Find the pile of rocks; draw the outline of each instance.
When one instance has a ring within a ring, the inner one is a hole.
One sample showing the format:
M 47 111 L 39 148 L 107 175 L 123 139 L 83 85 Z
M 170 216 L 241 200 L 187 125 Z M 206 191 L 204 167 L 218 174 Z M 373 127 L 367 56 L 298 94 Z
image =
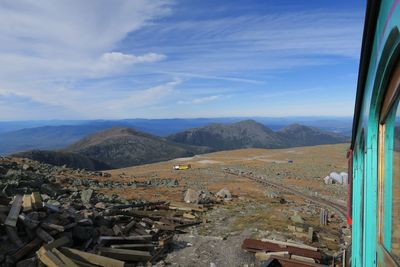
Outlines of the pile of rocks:
M 153 263 L 162 258 L 169 249 L 174 235 L 183 228 L 199 224 L 199 214 L 209 208 L 205 206 L 192 204 L 137 201 L 130 201 L 115 195 L 99 194 L 92 188 L 94 184 L 101 186 L 100 182 L 92 180 L 88 177 L 108 177 L 108 174 L 96 172 L 77 171 L 62 167 L 57 167 L 28 160 L 8 158 L 0 158 L 0 185 L 3 189 L 0 193 L 0 259 L 0 266 L 36 266 L 40 264 L 48 266 L 128 266 L 125 264 Z M 149 184 L 176 184 L 176 181 L 153 181 Z
M 192 189 L 187 189 L 184 194 L 183 200 L 187 203 L 202 204 L 206 204 L 219 203 L 223 201 L 228 201 L 232 200 L 232 195 L 228 189 L 224 188 L 223 188 L 215 194 L 212 193 L 207 190 L 199 190 L 199 191 Z

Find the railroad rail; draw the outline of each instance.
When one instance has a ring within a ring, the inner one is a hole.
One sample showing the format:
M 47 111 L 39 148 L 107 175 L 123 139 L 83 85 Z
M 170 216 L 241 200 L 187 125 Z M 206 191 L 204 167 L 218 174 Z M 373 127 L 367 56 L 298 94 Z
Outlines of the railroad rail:
M 229 174 L 248 178 L 257 182 L 264 185 L 276 188 L 281 191 L 285 191 L 291 193 L 309 201 L 319 206 L 321 206 L 334 211 L 338 213 L 345 222 L 347 213 L 346 207 L 341 205 L 316 196 L 311 196 L 292 188 L 274 182 L 268 181 L 266 177 L 261 176 L 257 176 L 250 172 L 245 172 L 238 170 L 234 170 L 229 168 L 224 171 Z

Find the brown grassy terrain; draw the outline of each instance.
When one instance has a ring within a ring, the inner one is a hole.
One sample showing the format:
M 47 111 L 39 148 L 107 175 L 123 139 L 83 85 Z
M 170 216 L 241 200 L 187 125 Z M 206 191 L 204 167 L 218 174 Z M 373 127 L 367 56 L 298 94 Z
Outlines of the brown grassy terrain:
M 294 188 L 309 195 L 317 194 L 332 201 L 341 200 L 344 204 L 347 188 L 340 185 L 328 185 L 324 184 L 323 178 L 333 171 L 339 172 L 346 171 L 347 166 L 346 155 L 347 144 L 282 149 L 245 149 L 219 152 L 178 159 L 169 161 L 126 168 L 109 171 L 111 178 L 96 178 L 123 182 L 144 181 L 155 179 L 176 179 L 180 184 L 174 187 L 162 186 L 154 186 L 105 189 L 98 189 L 99 192 L 117 194 L 128 199 L 142 199 L 151 200 L 182 201 L 185 189 L 207 190 L 214 193 L 223 188 L 228 188 L 235 197 L 232 201 L 215 207 L 213 211 L 201 215 L 210 222 L 196 228 L 197 233 L 202 236 L 231 236 L 246 233 L 245 237 L 288 239 L 295 240 L 322 248 L 328 253 L 332 253 L 338 250 L 340 242 L 338 238 L 340 228 L 344 225 L 339 216 L 331 217 L 329 225 L 323 227 L 319 226 L 319 217 L 320 207 L 308 203 L 300 197 L 283 192 L 278 192 L 273 188 L 267 188 L 247 178 L 226 173 L 225 169 L 229 168 L 252 172 L 266 177 L 271 180 Z M 301 236 L 296 236 L 288 229 L 288 225 L 293 225 L 303 228 L 305 233 L 310 225 L 317 231 L 318 238 L 314 243 Z M 285 204 L 267 197 L 265 191 L 274 191 L 285 200 Z M 176 171 L 171 168 L 178 164 L 191 164 L 192 168 L 188 170 Z M 290 219 L 294 214 L 298 214 L 304 219 L 304 223 L 295 223 Z M 241 244 L 230 244 L 235 247 Z

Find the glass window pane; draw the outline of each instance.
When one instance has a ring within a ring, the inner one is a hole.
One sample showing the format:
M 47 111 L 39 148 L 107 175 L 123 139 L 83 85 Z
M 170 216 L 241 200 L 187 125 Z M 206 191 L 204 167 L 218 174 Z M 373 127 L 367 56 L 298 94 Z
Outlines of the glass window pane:
M 383 241 L 385 247 L 396 261 L 400 263 L 400 108 L 397 101 L 396 105 L 392 109 L 385 123 L 385 152 L 384 159 L 385 161 L 384 176 L 383 215 Z

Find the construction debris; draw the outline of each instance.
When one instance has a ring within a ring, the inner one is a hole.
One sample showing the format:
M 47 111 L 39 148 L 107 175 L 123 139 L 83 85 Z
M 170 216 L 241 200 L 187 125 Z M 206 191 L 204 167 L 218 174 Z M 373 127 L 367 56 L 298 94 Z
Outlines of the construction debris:
M 10 247 L 8 251 L 0 251 L 0 266 L 23 266 L 39 262 L 47 266 L 123 266 L 127 263 L 154 263 L 165 255 L 170 248 L 172 239 L 176 231 L 180 231 L 184 228 L 201 223 L 197 214 L 207 210 L 210 206 L 182 203 L 150 202 L 135 203 L 122 205 L 98 201 L 96 194 L 92 189 L 82 191 L 80 202 L 66 203 L 55 206 L 47 203 L 53 199 L 48 199 L 44 206 L 40 194 L 36 192 L 28 195 L 16 195 L 12 201 L 10 207 L 0 209 L 0 212 L 5 219 L 4 226 L 0 226 L 0 236 L 4 233 L 3 240 L 8 239 L 14 246 Z
M 322 253 L 316 248 L 305 245 L 279 241 L 271 240 L 265 240 L 245 239 L 242 244 L 242 248 L 247 251 L 256 253 L 256 258 L 260 261 L 266 261 L 260 266 L 322 266 L 320 265 L 315 265 L 314 262 L 320 262 L 323 258 Z M 304 263 L 304 265 L 285 265 L 287 264 L 277 265 L 283 258 L 287 262 L 297 262 Z

